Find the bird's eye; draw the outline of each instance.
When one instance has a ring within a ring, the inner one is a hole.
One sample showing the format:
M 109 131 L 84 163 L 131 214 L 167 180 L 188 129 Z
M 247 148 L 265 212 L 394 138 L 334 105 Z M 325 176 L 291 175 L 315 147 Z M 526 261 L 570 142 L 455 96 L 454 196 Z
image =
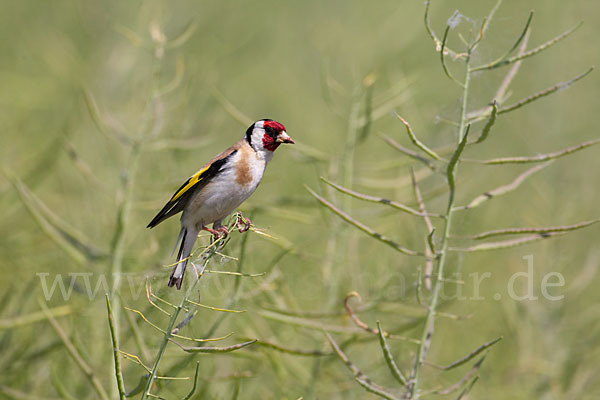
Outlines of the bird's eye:
M 269 126 L 268 126 L 266 127 L 265 128 L 265 132 L 266 134 L 274 139 L 278 136 L 279 133 L 273 128 Z

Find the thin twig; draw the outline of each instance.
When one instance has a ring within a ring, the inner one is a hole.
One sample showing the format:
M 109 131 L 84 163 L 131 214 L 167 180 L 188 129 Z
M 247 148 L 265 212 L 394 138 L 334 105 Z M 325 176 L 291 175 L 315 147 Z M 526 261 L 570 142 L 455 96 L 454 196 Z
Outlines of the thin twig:
M 487 201 L 516 190 L 527 178 L 550 165 L 553 161 L 550 161 L 543 164 L 537 165 L 527 170 L 519 175 L 510 183 L 486 192 L 476 197 L 470 202 L 467 205 L 454 207 L 454 210 L 465 210 L 477 207 Z
M 333 311 L 329 312 L 325 311 L 314 311 L 296 310 L 276 308 L 271 308 L 265 305 L 262 309 L 285 315 L 296 317 L 307 318 L 326 318 L 346 316 L 348 312 L 344 311 Z M 369 310 L 374 308 L 375 303 L 371 303 L 358 308 L 354 312 L 359 312 Z
M 150 373 L 151 369 L 143 363 L 141 359 L 136 355 L 128 353 L 122 350 L 118 350 L 118 351 L 125 359 L 130 361 L 138 365 L 139 365 L 146 370 L 146 372 Z
M 503 0 L 498 0 L 494 6 L 490 11 L 487 17 L 484 18 L 477 38 L 470 46 L 470 51 L 473 52 L 477 47 L 484 37 L 490 22 L 493 18 L 496 12 L 500 6 Z
M 443 366 L 430 362 L 425 362 L 429 365 L 442 370 L 450 370 L 454 368 L 458 367 L 466 363 L 475 357 L 483 351 L 489 348 L 504 338 L 501 336 L 493 340 L 487 342 L 481 345 L 468 354 L 462 358 L 451 363 L 445 366 Z
M 456 399 L 457 400 L 462 400 L 463 398 L 466 400 L 467 398 L 468 397 L 464 397 L 468 395 L 479 378 L 479 376 L 475 376 L 472 380 L 470 384 L 464 389 L 463 390 Z
M 168 316 L 172 315 L 171 314 L 163 309 L 153 302 L 151 298 L 151 294 L 148 283 L 148 281 L 147 279 L 145 287 L 146 295 L 148 302 L 157 309 Z
M 484 355 L 461 379 L 456 383 L 452 385 L 445 389 L 435 391 L 436 394 L 446 395 L 455 391 L 459 389 L 474 376 L 475 376 L 481 367 L 482 364 L 485 359 L 486 355 Z
M 423 216 L 427 229 L 428 234 L 435 229 L 429 217 L 430 215 L 426 210 L 425 204 L 422 196 L 416 179 L 415 174 L 413 169 L 411 169 L 411 180 L 416 199 L 419 206 L 420 215 Z M 434 252 L 435 253 L 434 249 L 430 249 Z
M 398 113 L 394 112 L 395 116 L 403 123 L 406 129 L 408 135 L 413 144 L 425 153 L 436 160 L 442 160 L 442 158 L 436 153 L 419 140 L 414 133 L 409 123 L 401 116 Z
M 194 347 L 187 347 L 182 345 L 171 339 L 169 340 L 175 344 L 183 350 L 188 353 L 225 353 L 234 351 L 248 346 L 257 342 L 257 339 L 252 340 L 245 342 L 229 346 L 221 347 L 208 346 Z
M 511 67 L 499 86 L 490 104 L 495 102 L 499 105 L 503 104 L 507 97 L 507 90 L 515 77 L 523 61 L 516 61 Z M 467 119 L 471 123 L 488 118 L 492 110 L 492 106 L 490 105 L 483 108 L 467 113 Z M 531 31 L 528 30 L 518 50 L 517 55 L 522 55 L 526 50 Z
M 398 143 L 388 136 L 383 134 L 377 134 L 382 139 L 389 145 L 393 148 L 422 163 L 432 170 L 436 171 L 436 166 L 427 158 L 413 151 L 402 146 Z
M 291 348 L 286 347 L 272 342 L 260 339 L 255 341 L 255 346 L 260 346 L 272 349 L 283 353 L 295 355 L 300 356 L 327 356 L 332 353 L 325 352 L 320 350 L 311 350 Z
M 445 62 L 445 57 L 444 50 L 446 46 L 447 37 L 450 29 L 450 25 L 447 25 L 444 34 L 441 45 L 440 56 L 440 58 L 442 66 L 444 72 L 447 76 L 449 78 L 460 86 L 464 88 L 465 85 L 453 76 L 448 69 Z
M 265 318 L 281 322 L 288 325 L 297 326 L 318 331 L 322 331 L 334 333 L 348 334 L 355 335 L 367 332 L 371 334 L 378 333 L 368 330 L 366 330 L 352 326 L 344 326 L 320 323 L 320 322 L 309 319 L 289 316 L 270 311 L 261 310 L 257 313 Z M 402 340 L 413 343 L 420 344 L 419 340 L 398 335 L 391 335 L 385 331 L 386 338 Z
M 377 320 L 377 326 L 380 345 L 384 354 L 385 359 L 389 369 L 392 374 L 397 381 L 404 386 L 407 386 L 407 381 L 403 374 L 397 365 L 391 353 L 391 350 L 387 342 L 380 323 Z
M 564 90 L 568 88 L 574 83 L 582 79 L 594 70 L 594 67 L 590 67 L 589 69 L 573 78 L 567 81 L 561 82 L 553 86 L 538 92 L 519 101 L 511 105 L 504 107 L 502 107 L 498 110 L 498 114 L 502 114 L 513 111 L 526 105 L 534 101 L 552 94 L 558 91 Z
M 433 269 L 433 263 L 436 252 L 434 245 L 434 237 L 435 229 L 428 215 L 423 198 L 420 191 L 413 168 L 411 170 L 411 177 L 413 188 L 419 207 L 419 209 L 424 218 L 428 234 L 425 243 L 426 264 L 424 273 L 425 285 L 428 290 L 431 290 L 431 276 Z
M 352 363 L 330 335 L 327 332 L 326 335 L 333 349 L 340 359 L 343 361 L 354 376 L 355 380 L 368 391 L 379 396 L 388 400 L 401 400 L 392 394 L 387 389 L 372 382 L 370 378 L 363 373 Z
M 168 301 L 167 301 L 156 295 L 152 292 L 152 289 L 150 280 L 148 279 L 146 282 L 147 290 L 150 296 L 162 303 L 169 306 L 174 309 L 178 308 L 177 307 L 177 306 Z
M 424 254 L 405 248 L 389 238 L 375 231 L 371 228 L 354 219 L 342 211 L 331 203 L 320 196 L 307 186 L 305 186 L 307 191 L 324 206 L 328 208 L 345 221 L 372 237 L 386 244 L 403 254 L 411 256 L 423 256 Z
M 470 237 L 473 240 L 478 240 L 487 239 L 491 237 L 517 234 L 515 235 L 535 233 L 542 235 L 550 233 L 562 232 L 566 232 L 581 229 L 600 222 L 600 219 L 593 219 L 595 220 L 584 221 L 576 224 L 536 228 L 531 227 L 519 228 L 510 228 L 487 231 Z
M 128 323 L 135 342 L 137 346 L 139 351 L 144 359 L 150 359 L 151 355 L 145 342 L 140 331 L 140 329 L 137 325 L 136 321 L 134 318 L 132 313 L 125 313 L 125 316 Z
M 431 27 L 429 19 L 430 0 L 426 0 L 425 3 L 424 21 L 425 27 L 427 32 L 434 42 L 436 52 L 442 52 L 442 43 L 436 35 Z M 452 50 L 445 46 L 445 51 L 454 58 L 458 58 L 460 56 L 456 52 Z
M 473 67 L 472 70 L 474 72 L 486 69 L 492 69 L 508 65 L 532 56 L 546 49 L 562 40 L 577 30 L 584 22 L 580 22 L 572 28 L 550 40 L 539 46 L 520 55 L 515 56 L 498 62 L 494 62 L 483 65 L 477 67 Z
M 499 86 L 496 92 L 494 97 L 494 101 L 502 103 L 506 100 L 507 95 L 507 91 L 509 87 L 516 75 L 522 63 L 522 59 L 513 64 Z M 531 30 L 528 30 L 525 35 L 517 52 L 517 56 L 523 55 L 526 51 L 527 45 L 529 41 L 530 35 Z
M 485 243 L 464 248 L 454 247 L 449 247 L 448 250 L 456 252 L 474 252 L 494 250 L 509 248 L 525 245 L 533 242 L 566 234 L 563 232 L 555 232 L 553 233 L 548 233 L 536 234 L 517 239 L 513 239 L 502 241 Z
M 222 337 L 201 339 L 188 337 L 176 334 L 177 330 L 174 329 L 174 327 L 171 327 L 170 336 L 186 340 L 197 342 L 210 342 L 223 340 L 227 338 L 232 335 L 231 333 Z M 133 309 L 126 307 L 123 308 L 127 310 L 137 314 L 149 325 L 156 330 L 166 335 L 168 333 L 159 327 L 155 324 L 148 320 L 148 319 L 140 310 Z
M 199 366 L 200 362 L 198 361 L 196 364 L 196 366 L 194 378 L 194 383 L 192 388 L 188 394 L 183 398 L 183 400 L 187 400 L 191 399 L 195 392 L 197 387 L 199 374 Z
M 414 341 L 414 339 L 403 336 L 395 335 L 391 334 L 387 332 L 380 332 L 379 329 L 375 329 L 370 327 L 360 319 L 352 309 L 349 303 L 349 300 L 354 297 L 360 301 L 361 299 L 360 295 L 357 292 L 353 291 L 346 295 L 344 302 L 344 306 L 348 314 L 354 323 L 360 328 L 369 333 L 377 335 L 382 335 L 387 338 L 394 339 L 400 339 L 410 341 Z
M 473 43 L 471 47 L 471 51 L 474 51 L 475 49 L 483 39 L 485 31 L 486 31 L 488 19 L 487 17 L 484 17 L 479 31 L 479 34 L 476 39 Z
M 412 215 L 426 217 L 426 218 L 433 217 L 443 217 L 439 214 L 427 214 L 422 211 L 418 211 L 401 203 L 384 198 L 369 195 L 357 192 L 346 188 L 342 186 L 330 181 L 324 177 L 320 177 L 321 180 L 332 187 L 340 192 L 361 200 L 387 205 L 394 208 Z
M 542 162 L 555 159 L 574 153 L 578 151 L 597 144 L 600 143 L 600 139 L 596 139 L 587 141 L 574 146 L 563 149 L 555 152 L 526 157 L 507 157 L 484 160 L 464 160 L 462 161 L 488 165 L 515 164 L 520 164 Z
M 223 308 L 219 308 L 206 305 L 187 299 L 186 298 L 186 302 L 203 308 L 208 309 L 215 311 L 233 313 L 243 313 L 247 311 L 245 310 L 236 310 Z
M 530 11 L 528 18 L 524 27 L 520 35 L 514 45 L 502 56 L 495 61 L 488 64 L 492 65 L 496 65 L 506 60 L 513 52 L 513 51 L 517 49 L 525 37 L 529 29 L 533 16 L 534 12 Z M 473 69 L 477 71 L 477 68 Z
M 247 273 L 243 273 L 232 271 L 228 271 L 210 270 L 206 270 L 206 273 L 210 273 L 226 275 L 231 275 L 239 277 L 259 277 L 265 275 L 265 272 L 257 273 L 253 274 Z

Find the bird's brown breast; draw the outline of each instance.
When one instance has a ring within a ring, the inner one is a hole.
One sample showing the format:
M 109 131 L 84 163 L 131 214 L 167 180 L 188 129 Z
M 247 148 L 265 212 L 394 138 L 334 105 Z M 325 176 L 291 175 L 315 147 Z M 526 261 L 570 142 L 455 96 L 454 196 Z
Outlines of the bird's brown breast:
M 249 146 L 240 146 L 240 157 L 238 162 L 236 163 L 235 170 L 236 183 L 242 186 L 246 186 L 248 184 L 252 181 L 252 176 L 251 169 L 249 163 L 252 149 L 249 148 Z

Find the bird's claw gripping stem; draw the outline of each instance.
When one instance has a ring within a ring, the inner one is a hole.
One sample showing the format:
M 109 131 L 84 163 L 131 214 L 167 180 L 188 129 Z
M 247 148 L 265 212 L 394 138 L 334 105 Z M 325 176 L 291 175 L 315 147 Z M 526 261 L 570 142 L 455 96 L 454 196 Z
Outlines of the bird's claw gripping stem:
M 207 227 L 203 227 L 202 229 L 212 234 L 214 238 L 214 240 L 216 240 L 220 238 L 225 238 L 228 236 L 229 232 L 226 226 L 221 226 L 216 229 L 212 229 Z
M 250 219 L 249 218 L 244 216 L 240 213 L 237 218 L 236 224 L 237 230 L 241 233 L 247 232 L 250 228 L 252 223 Z

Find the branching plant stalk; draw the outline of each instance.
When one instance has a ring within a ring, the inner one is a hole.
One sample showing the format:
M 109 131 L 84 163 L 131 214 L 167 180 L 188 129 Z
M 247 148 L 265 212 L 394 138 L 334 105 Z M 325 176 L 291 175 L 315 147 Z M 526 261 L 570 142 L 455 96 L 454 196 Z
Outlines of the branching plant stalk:
M 190 285 L 182 296 L 180 302 L 172 312 L 171 317 L 165 330 L 165 334 L 163 337 L 158 351 L 144 389 L 142 395 L 141 400 L 146 400 L 148 396 L 151 396 L 150 391 L 158 373 L 158 368 L 171 338 L 173 329 L 176 325 L 177 319 L 181 311 L 183 310 L 186 303 L 186 299 L 191 295 L 201 277 L 213 254 L 215 254 L 213 250 L 207 256 L 201 268 L 200 269 L 198 278 Z
M 444 271 L 448 250 L 448 246 L 451 230 L 455 199 L 455 185 L 453 181 L 448 180 L 449 192 L 448 201 L 445 214 L 445 222 L 438 259 L 435 283 L 433 287 L 431 301 L 429 305 L 421 338 L 413 368 L 412 377 L 409 387 L 409 399 L 418 399 L 418 388 L 421 369 L 429 349 L 434 328 L 436 315 L 440 292 L 444 282 Z M 458 149 L 466 134 L 467 108 L 471 74 L 470 59 L 470 49 L 468 55 L 465 59 L 465 75 L 459 121 L 457 148 Z M 453 172 L 456 173 L 456 165 Z
M 427 287 L 431 289 L 431 295 L 411 373 L 408 379 L 403 376 L 393 360 L 380 330 L 373 330 L 357 318 L 346 303 L 346 308 L 357 326 L 371 333 L 379 333 L 388 367 L 401 386 L 406 386 L 408 392 L 402 398 L 414 400 L 434 394 L 445 395 L 465 387 L 457 399 L 465 397 L 477 379 L 477 374 L 485 355 L 455 384 L 445 389 L 422 389 L 422 370 L 424 364 L 440 368 L 437 364 L 428 361 L 428 354 L 432 341 L 437 316 L 445 316 L 438 310 L 440 293 L 445 282 L 453 282 L 445 278 L 445 274 L 448 252 L 468 252 L 492 250 L 523 245 L 539 240 L 564 234 L 596 223 L 600 219 L 593 219 L 570 225 L 539 227 L 521 227 L 490 230 L 470 237 L 471 240 L 481 240 L 497 236 L 530 234 L 528 236 L 494 242 L 486 242 L 462 248 L 450 245 L 451 236 L 454 211 L 472 208 L 489 199 L 516 189 L 527 177 L 548 164 L 523 172 L 511 183 L 484 193 L 463 207 L 455 207 L 458 163 L 469 161 L 487 165 L 544 162 L 564 156 L 599 143 L 599 139 L 589 141 L 556 152 L 529 157 L 506 157 L 489 160 L 468 160 L 461 157 L 468 144 L 481 143 L 487 138 L 496 116 L 517 109 L 537 100 L 566 88 L 591 72 L 591 68 L 576 77 L 536 93 L 512 105 L 504 106 L 505 94 L 522 59 L 532 56 L 549 47 L 570 34 L 573 30 L 564 33 L 530 51 L 525 51 L 532 13 L 512 48 L 496 61 L 479 67 L 471 64 L 471 55 L 483 38 L 488 24 L 500 4 L 500 0 L 483 22 L 478 36 L 469 41 L 458 34 L 466 48 L 465 52 L 457 53 L 446 48 L 449 30 L 463 17 L 456 12 L 448 21 L 442 40 L 438 39 L 429 25 L 428 14 L 430 1 L 426 1 L 425 22 L 427 30 L 435 43 L 445 75 L 461 87 L 462 93 L 457 121 L 451 124 L 457 127 L 457 143 L 449 160 L 443 159 L 417 139 L 406 121 L 399 117 L 406 127 L 413 144 L 429 157 L 445 165 L 448 193 L 447 206 L 444 213 L 436 216 L 444 218 L 443 232 L 437 238 L 440 244 L 434 243 L 434 230 L 431 221 L 427 220 L 427 244 L 433 261 L 426 266 L 432 269 L 435 262 L 434 284 L 426 280 Z M 467 113 L 471 76 L 475 71 L 515 64 L 501 84 L 491 105 L 471 113 Z M 324 206 L 332 211 L 349 224 L 405 254 L 415 256 L 425 255 L 398 246 L 395 242 L 356 220 L 333 204 L 309 189 L 312 195 Z M 387 399 L 395 399 L 396 395 L 382 387 L 375 384 L 355 366 L 330 336 L 330 341 L 334 350 L 351 371 L 358 383 L 368 391 Z M 348 188 L 349 183 L 342 187 L 324 181 L 349 197 L 390 205 L 392 201 L 355 192 Z M 483 344 L 474 351 L 441 369 L 446 370 L 463 365 L 498 341 L 500 338 Z M 465 61 L 463 81 L 456 79 L 446 64 L 447 57 Z M 468 141 L 471 124 L 482 119 L 489 119 L 477 140 Z M 403 207 L 396 207 L 414 215 L 428 215 L 413 178 L 420 212 Z M 408 156 L 423 162 L 424 157 L 387 140 L 389 144 Z M 424 305 L 419 295 L 421 277 L 420 272 L 417 281 L 417 300 L 420 305 Z M 335 327 L 339 333 L 349 331 Z M 509 57 L 518 48 L 517 56 Z M 333 332 L 330 325 L 325 330 Z M 432 170 L 441 171 L 436 165 Z

